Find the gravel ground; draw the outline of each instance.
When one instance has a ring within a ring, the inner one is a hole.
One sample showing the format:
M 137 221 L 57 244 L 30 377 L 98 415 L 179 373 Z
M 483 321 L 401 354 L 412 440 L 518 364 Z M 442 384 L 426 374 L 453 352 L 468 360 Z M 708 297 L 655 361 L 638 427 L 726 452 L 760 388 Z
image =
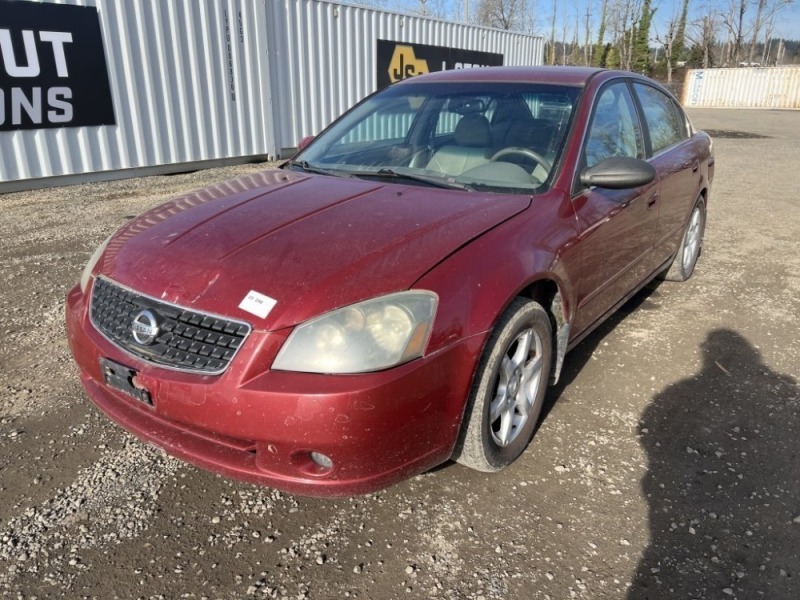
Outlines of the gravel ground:
M 92 408 L 80 387 L 65 341 L 62 300 L 96 245 L 133 215 L 176 194 L 261 168 L 256 165 L 2 195 L 0 258 L 3 266 L 0 311 L 0 596 L 11 598 L 315 598 L 561 599 L 566 598 L 756 598 L 796 600 L 800 595 L 799 369 L 800 202 L 789 176 L 797 166 L 800 112 L 694 110 L 696 125 L 716 131 L 717 177 L 710 202 L 706 246 L 695 276 L 686 284 L 665 284 L 641 293 L 569 355 L 536 439 L 518 462 L 497 475 L 485 475 L 451 463 L 376 494 L 349 499 L 314 500 L 229 481 L 178 462 L 124 433 Z

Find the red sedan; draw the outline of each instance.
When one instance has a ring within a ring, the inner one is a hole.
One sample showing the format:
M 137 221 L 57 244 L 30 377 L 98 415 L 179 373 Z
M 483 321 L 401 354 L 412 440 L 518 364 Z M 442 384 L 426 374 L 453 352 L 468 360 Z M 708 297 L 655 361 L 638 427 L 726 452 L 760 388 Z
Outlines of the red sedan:
M 574 68 L 508 68 L 451 71 L 416 77 L 377 92 L 344 115 L 283 166 L 177 198 L 127 223 L 96 251 L 66 302 L 69 342 L 88 395 L 101 410 L 128 431 L 182 459 L 224 475 L 307 495 L 348 495 L 373 491 L 451 459 L 483 471 L 497 471 L 519 457 L 533 436 L 548 385 L 557 381 L 566 352 L 652 278 L 688 279 L 700 254 L 714 163 L 710 137 L 694 129 L 675 99 L 655 82 L 631 73 Z

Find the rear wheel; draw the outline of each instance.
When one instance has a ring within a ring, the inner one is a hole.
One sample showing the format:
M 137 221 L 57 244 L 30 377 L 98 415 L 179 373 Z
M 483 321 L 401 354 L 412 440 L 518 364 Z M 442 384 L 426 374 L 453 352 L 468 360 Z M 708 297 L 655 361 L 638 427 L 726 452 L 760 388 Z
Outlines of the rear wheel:
M 678 251 L 672 263 L 665 273 L 663 278 L 669 281 L 676 281 L 680 282 L 688 280 L 692 274 L 702 249 L 706 217 L 704 198 L 699 197 L 692 212 Z
M 504 313 L 491 335 L 481 359 L 466 410 L 461 433 L 454 457 L 460 463 L 477 470 L 489 472 L 498 471 L 512 462 L 523 452 L 532 438 L 542 407 L 549 380 L 552 354 L 552 326 L 548 315 L 540 304 L 525 298 L 516 298 Z

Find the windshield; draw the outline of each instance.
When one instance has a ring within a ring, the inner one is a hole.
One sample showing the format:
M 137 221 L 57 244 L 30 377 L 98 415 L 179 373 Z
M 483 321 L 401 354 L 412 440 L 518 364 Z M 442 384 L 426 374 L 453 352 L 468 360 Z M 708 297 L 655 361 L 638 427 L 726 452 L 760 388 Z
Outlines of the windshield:
M 292 168 L 330 175 L 371 179 L 390 179 L 398 182 L 470 190 L 474 189 L 507 193 L 540 193 L 548 188 L 554 166 L 558 160 L 579 90 L 573 87 L 537 84 L 484 82 L 469 83 L 438 82 L 396 85 L 375 94 L 346 114 L 315 140 L 288 165 Z

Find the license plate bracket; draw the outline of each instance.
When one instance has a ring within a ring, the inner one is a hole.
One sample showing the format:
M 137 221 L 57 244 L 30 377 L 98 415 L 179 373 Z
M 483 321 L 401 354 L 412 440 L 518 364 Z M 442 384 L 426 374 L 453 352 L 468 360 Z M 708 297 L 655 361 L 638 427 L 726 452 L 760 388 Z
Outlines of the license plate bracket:
M 100 358 L 100 365 L 104 380 L 107 385 L 124 393 L 140 401 L 149 406 L 153 406 L 152 397 L 148 391 L 134 382 L 137 375 L 137 371 L 105 358 Z

